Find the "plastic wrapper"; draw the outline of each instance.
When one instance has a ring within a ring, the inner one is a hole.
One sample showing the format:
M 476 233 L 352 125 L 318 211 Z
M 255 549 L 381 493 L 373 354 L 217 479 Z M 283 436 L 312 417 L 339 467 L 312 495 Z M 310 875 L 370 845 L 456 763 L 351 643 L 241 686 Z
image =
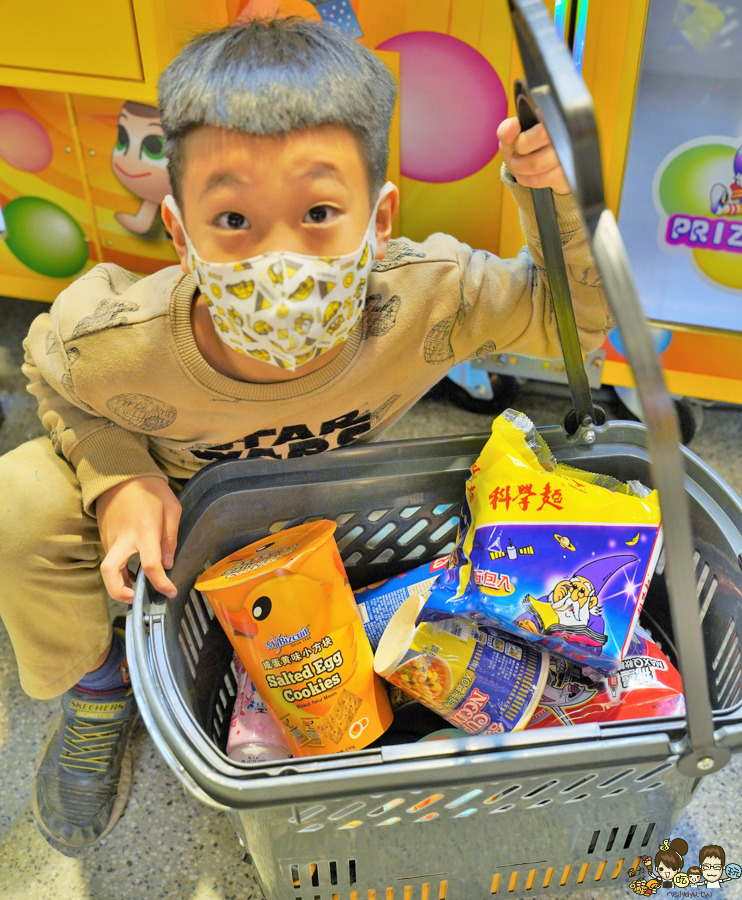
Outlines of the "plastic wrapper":
M 374 666 L 377 673 L 455 726 L 470 734 L 495 734 L 522 729 L 535 711 L 548 676 L 549 656 L 545 649 L 535 647 L 523 639 L 497 632 L 480 630 L 469 620 L 454 617 L 438 623 L 425 623 L 418 627 L 414 623 L 425 598 L 412 595 L 397 611 L 384 632 L 374 659 Z
M 432 585 L 440 571 L 446 566 L 447 556 L 416 567 L 405 573 L 368 586 L 355 592 L 355 596 L 363 625 L 372 647 L 375 651 L 386 627 L 399 606 L 413 594 L 427 598 Z
M 337 523 L 321 520 L 273 534 L 228 556 L 200 576 L 195 587 L 205 595 L 266 706 L 283 728 L 285 742 L 294 757 L 360 750 L 379 737 L 392 723 L 392 712 L 382 683 L 373 670 L 373 655 L 333 535 Z
M 233 662 L 238 678 L 236 697 L 229 729 L 226 748 L 227 755 L 235 761 L 256 763 L 289 758 L 290 753 L 285 744 L 282 732 L 259 695 L 236 653 Z
M 454 615 L 467 617 L 525 637 L 601 676 L 616 670 L 626 653 L 662 546 L 658 495 L 637 483 L 624 484 L 608 476 L 592 474 L 557 462 L 527 417 L 510 409 L 494 421 L 491 436 L 473 467 L 466 486 L 456 545 L 445 568 L 433 585 L 419 621 L 433 621 Z
M 526 727 L 533 728 L 586 723 L 685 715 L 685 706 L 680 675 L 660 648 L 643 629 L 637 627 L 628 651 L 617 672 L 596 683 L 581 673 L 580 668 L 562 658 L 552 657 L 547 682 L 538 707 Z

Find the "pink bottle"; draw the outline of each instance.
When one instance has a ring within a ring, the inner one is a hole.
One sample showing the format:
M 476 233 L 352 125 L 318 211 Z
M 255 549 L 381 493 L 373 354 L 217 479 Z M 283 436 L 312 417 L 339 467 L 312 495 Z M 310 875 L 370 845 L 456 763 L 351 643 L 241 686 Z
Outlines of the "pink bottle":
M 279 728 L 271 716 L 239 659 L 235 654 L 233 660 L 238 679 L 236 698 L 227 741 L 227 754 L 233 761 L 254 763 L 290 758 L 290 753 L 285 745 Z

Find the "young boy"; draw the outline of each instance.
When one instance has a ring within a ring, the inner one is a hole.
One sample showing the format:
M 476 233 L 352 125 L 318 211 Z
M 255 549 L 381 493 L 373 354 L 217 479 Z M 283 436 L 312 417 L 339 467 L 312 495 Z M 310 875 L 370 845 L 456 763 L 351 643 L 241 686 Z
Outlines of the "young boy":
M 374 54 L 329 26 L 303 19 L 258 21 L 204 35 L 185 48 L 160 78 L 160 106 L 173 193 L 161 210 L 182 264 L 141 279 L 113 265 L 98 265 L 59 296 L 50 311 L 35 319 L 25 343 L 25 370 L 49 436 L 20 446 L 0 460 L 3 589 L 0 610 L 13 644 L 24 690 L 39 700 L 62 696 L 63 716 L 39 766 L 34 797 L 35 818 L 44 836 L 61 851 L 89 846 L 110 831 L 126 803 L 131 775 L 128 742 L 135 711 L 120 635 L 112 632 L 106 596 L 129 602 L 133 595 L 127 561 L 136 552 L 154 589 L 172 598 L 176 589 L 166 574 L 175 553 L 180 507 L 175 494 L 186 479 L 216 458 L 297 458 L 376 438 L 451 368 L 462 360 L 509 348 L 540 357 L 558 357 L 560 350 L 528 188 L 553 188 L 581 338 L 586 350 L 600 346 L 609 326 L 609 313 L 567 184 L 542 125 L 522 135 L 516 119 L 501 123 L 504 179 L 517 201 L 530 249 L 507 261 L 437 233 L 421 244 L 389 239 L 398 201 L 397 187 L 384 184 L 395 83 Z

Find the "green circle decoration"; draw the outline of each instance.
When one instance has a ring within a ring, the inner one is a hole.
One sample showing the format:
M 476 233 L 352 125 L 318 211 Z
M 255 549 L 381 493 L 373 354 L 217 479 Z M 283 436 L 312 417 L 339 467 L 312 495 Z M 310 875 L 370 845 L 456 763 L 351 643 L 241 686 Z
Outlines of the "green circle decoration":
M 69 277 L 81 271 L 88 258 L 88 245 L 83 231 L 77 221 L 64 209 L 51 201 L 39 197 L 25 196 L 12 200 L 3 210 L 7 228 L 6 244 L 13 254 L 25 265 L 39 274 L 59 278 Z

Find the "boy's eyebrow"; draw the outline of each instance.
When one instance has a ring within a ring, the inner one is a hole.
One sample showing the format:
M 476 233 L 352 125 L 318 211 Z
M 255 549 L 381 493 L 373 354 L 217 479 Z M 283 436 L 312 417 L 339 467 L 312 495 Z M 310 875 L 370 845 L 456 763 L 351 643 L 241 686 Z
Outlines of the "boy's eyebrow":
M 344 185 L 345 181 L 339 169 L 331 163 L 316 163 L 297 177 L 302 179 L 309 178 L 331 177 Z
M 201 194 L 201 198 L 215 188 L 223 184 L 228 184 L 233 183 L 244 184 L 237 176 L 230 172 L 226 171 L 218 171 L 211 174 L 205 183 Z

